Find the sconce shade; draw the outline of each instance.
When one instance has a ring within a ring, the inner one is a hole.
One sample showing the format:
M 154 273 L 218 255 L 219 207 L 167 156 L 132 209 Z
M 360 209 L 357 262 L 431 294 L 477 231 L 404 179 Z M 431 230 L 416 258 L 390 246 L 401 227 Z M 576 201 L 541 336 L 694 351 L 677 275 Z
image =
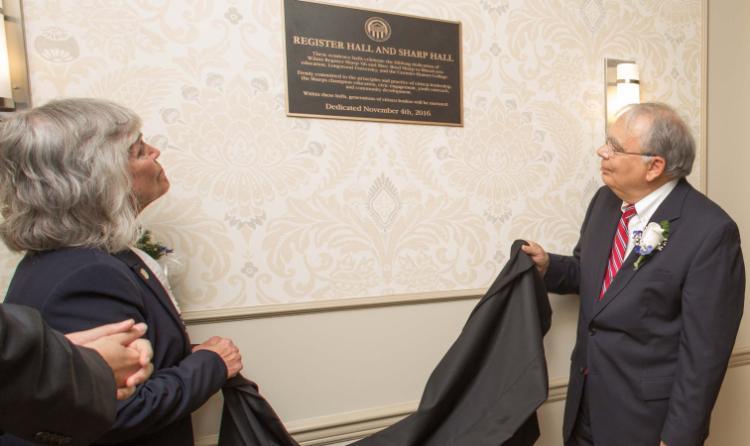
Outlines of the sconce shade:
M 638 66 L 634 63 L 621 63 L 616 66 L 617 86 L 617 110 L 628 105 L 640 102 L 639 73 Z
M 604 58 L 604 98 L 605 132 L 608 126 L 612 124 L 623 107 L 636 103 L 640 103 L 640 78 L 638 65 L 632 60 Z
M 30 94 L 23 22 L 23 9 L 22 0 L 0 0 L 0 40 L 0 112 L 17 111 L 31 106 Z

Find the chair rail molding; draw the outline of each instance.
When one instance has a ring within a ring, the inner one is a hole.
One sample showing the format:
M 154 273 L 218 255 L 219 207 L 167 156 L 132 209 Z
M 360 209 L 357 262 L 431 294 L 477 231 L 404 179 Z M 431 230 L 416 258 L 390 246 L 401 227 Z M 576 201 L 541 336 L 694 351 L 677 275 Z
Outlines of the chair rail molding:
M 241 320 L 247 320 L 315 313 L 405 305 L 427 304 L 431 303 L 478 299 L 482 297 L 487 290 L 483 289 L 476 289 L 418 293 L 370 297 L 326 300 L 312 302 L 266 305 L 186 311 L 181 314 L 187 325 L 194 325 Z

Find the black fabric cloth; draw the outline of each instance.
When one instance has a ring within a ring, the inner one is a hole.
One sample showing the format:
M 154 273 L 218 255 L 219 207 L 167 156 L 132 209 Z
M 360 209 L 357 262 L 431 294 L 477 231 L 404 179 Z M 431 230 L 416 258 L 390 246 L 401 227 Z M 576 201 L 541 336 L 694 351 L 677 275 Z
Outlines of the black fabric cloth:
M 260 395 L 257 384 L 239 375 L 228 381 L 222 389 L 224 400 L 224 405 L 220 427 L 219 446 L 298 446 L 297 442 L 292 438 L 275 412 L 268 402 Z
M 548 393 L 548 380 L 542 340 L 550 326 L 551 310 L 545 288 L 530 258 L 519 249 L 524 242 L 517 240 L 512 246 L 510 259 L 493 284 L 474 309 L 459 336 L 431 374 L 416 412 L 386 429 L 352 444 L 358 446 L 441 446 L 450 445 L 473 446 L 532 446 L 539 436 L 536 409 L 546 400 Z

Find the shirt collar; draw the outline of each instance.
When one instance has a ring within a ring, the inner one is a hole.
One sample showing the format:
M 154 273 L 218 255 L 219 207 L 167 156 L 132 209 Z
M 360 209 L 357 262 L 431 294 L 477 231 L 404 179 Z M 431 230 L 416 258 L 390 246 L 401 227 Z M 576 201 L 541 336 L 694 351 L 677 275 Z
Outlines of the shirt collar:
M 676 186 L 679 180 L 675 179 L 664 184 L 637 202 L 635 203 L 636 215 L 638 216 L 639 220 L 649 222 L 656 210 Z M 628 203 L 623 202 L 621 206 L 622 212 L 628 205 Z

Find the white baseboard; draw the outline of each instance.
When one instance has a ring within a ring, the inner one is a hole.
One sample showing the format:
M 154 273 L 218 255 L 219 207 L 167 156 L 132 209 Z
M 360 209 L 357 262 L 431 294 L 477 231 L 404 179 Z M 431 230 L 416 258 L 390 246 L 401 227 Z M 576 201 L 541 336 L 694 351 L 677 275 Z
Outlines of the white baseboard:
M 299 443 L 304 446 L 321 446 L 357 440 L 387 427 L 404 418 L 416 410 L 419 401 L 403 403 L 322 417 L 318 417 L 289 423 L 287 426 L 290 432 Z

